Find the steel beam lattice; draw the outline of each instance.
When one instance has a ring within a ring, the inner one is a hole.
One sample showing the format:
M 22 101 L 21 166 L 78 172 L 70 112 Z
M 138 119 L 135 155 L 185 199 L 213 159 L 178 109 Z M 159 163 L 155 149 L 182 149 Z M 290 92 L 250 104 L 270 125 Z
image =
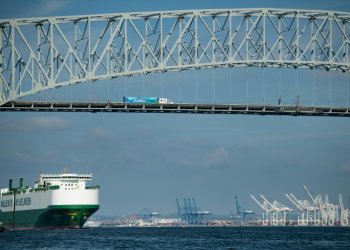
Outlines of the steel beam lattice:
M 133 13 L 122 13 L 98 15 L 51 17 L 0 20 L 0 105 L 26 95 L 33 94 L 47 89 L 89 81 L 156 72 L 178 71 L 189 69 L 242 66 L 312 68 L 318 68 L 348 72 L 350 68 L 349 58 L 350 30 L 350 13 L 324 11 L 265 9 L 232 9 L 224 10 L 214 9 L 212 10 L 193 10 Z

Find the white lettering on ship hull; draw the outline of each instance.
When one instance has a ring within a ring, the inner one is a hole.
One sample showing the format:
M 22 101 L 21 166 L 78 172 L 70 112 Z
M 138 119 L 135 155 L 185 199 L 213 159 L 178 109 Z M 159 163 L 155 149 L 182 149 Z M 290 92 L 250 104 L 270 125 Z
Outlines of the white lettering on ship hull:
M 26 206 L 31 205 L 31 197 L 27 197 L 23 198 L 20 198 L 16 199 L 15 205 L 18 206 Z M 5 200 L 1 201 L 1 207 L 12 207 L 13 205 L 13 200 Z

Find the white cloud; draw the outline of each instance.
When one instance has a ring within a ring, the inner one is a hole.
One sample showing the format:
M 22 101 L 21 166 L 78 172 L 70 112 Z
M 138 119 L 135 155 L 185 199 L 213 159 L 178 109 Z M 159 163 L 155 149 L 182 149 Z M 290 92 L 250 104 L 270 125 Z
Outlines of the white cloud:
M 49 117 L 43 116 L 39 116 L 37 117 L 29 117 L 24 120 L 23 125 L 23 129 L 31 130 L 44 129 L 59 129 L 67 127 L 69 123 L 65 120 L 57 117 L 47 116 Z M 22 125 L 18 125 L 19 127 Z
M 46 16 L 47 15 L 50 15 L 55 13 L 55 12 L 60 10 L 63 9 L 68 6 L 73 2 L 72 0 L 68 1 L 64 1 L 60 0 L 61 1 L 53 0 L 41 0 L 37 1 L 36 9 L 34 10 L 36 15 L 43 15 L 44 12 Z
M 91 129 L 92 134 L 100 138 L 107 139 L 109 139 L 113 137 L 113 134 L 108 130 L 104 128 L 100 127 L 96 127 Z
M 220 147 L 214 150 L 215 151 L 210 152 L 206 158 L 206 163 L 204 163 L 208 166 L 226 166 L 231 163 L 231 159 L 228 151 L 223 147 Z
M 52 116 L 31 116 L 33 117 L 28 117 L 21 120 L 4 120 L 0 125 L 0 130 L 8 132 L 20 132 L 35 131 L 54 130 L 61 129 L 65 128 L 69 126 L 69 122 L 67 120 L 60 118 Z
M 32 0 L 30 1 L 20 1 L 21 3 L 19 5 L 18 1 L 1 1 L 4 2 L 13 2 L 11 3 L 2 4 L 4 11 L 0 15 L 3 18 L 14 18 L 35 17 L 54 16 L 61 15 L 69 9 L 77 0 Z
M 201 168 L 227 168 L 231 166 L 232 162 L 230 154 L 226 148 L 222 147 L 218 147 L 214 149 L 205 154 L 206 153 L 199 152 L 188 155 L 184 154 L 179 157 L 176 158 L 176 161 L 179 165 L 192 168 L 194 169 Z
M 343 164 L 340 166 L 341 171 L 343 171 L 345 173 L 350 173 L 350 162 L 347 162 Z

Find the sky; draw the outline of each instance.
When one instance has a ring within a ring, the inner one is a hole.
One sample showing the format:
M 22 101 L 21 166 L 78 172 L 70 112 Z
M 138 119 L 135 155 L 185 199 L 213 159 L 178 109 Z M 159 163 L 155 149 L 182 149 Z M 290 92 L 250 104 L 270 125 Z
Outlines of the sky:
M 234 209 L 234 195 L 238 196 L 242 207 L 261 212 L 249 196 L 263 194 L 271 200 L 277 200 L 288 206 L 293 207 L 284 196 L 285 192 L 292 193 L 301 198 L 308 198 L 301 185 L 307 185 L 314 194 L 328 194 L 332 202 L 336 203 L 339 192 L 346 200 L 350 195 L 350 120 L 346 118 L 314 117 L 295 117 L 228 115 L 90 113 L 26 113 L 0 113 L 0 187 L 7 187 L 9 178 L 16 180 L 23 176 L 27 185 L 32 185 L 40 173 L 60 173 L 65 167 L 73 172 L 93 174 L 93 184 L 101 185 L 99 215 L 125 215 L 139 212 L 145 208 L 164 214 L 176 213 L 175 198 L 195 197 L 199 208 L 218 214 L 230 214 Z M 1 0 L 0 19 L 26 17 L 74 15 L 203 8 L 269 8 L 326 9 L 350 12 L 350 2 L 338 0 L 280 1 L 185 0 L 154 0 L 104 1 L 60 0 L 7 1 Z M 87 95 L 106 100 L 108 93 L 114 91 L 123 96 L 126 79 L 118 79 L 114 82 L 104 81 L 91 91 L 84 84 L 66 89 L 72 95 Z M 165 77 L 168 87 L 164 90 L 176 101 L 186 98 L 193 89 L 184 87 L 180 97 L 176 86 L 179 77 L 177 73 L 169 73 Z M 139 94 L 143 80 L 147 84 L 160 82 L 161 76 L 154 74 L 128 78 L 129 94 Z M 282 79 L 291 86 L 296 73 L 287 70 L 280 73 L 276 69 L 267 71 L 267 79 Z M 210 86 L 211 70 L 200 72 L 200 90 Z M 236 85 L 245 80 L 245 69 L 233 69 Z M 311 72 L 300 70 L 301 83 L 310 87 Z M 219 69 L 214 73 L 217 81 L 228 80 L 228 70 Z M 262 71 L 252 69 L 249 73 L 250 82 L 258 82 Z M 184 82 L 193 80 L 195 73 L 188 71 L 181 76 Z M 67 97 L 62 89 L 48 94 L 60 98 Z M 339 81 L 344 86 L 344 77 L 334 72 L 333 81 Z M 316 80 L 327 82 L 325 72 L 318 72 Z M 227 86 L 221 90 L 223 97 L 227 91 Z M 220 99 L 220 89 L 218 89 L 216 98 Z M 283 91 L 290 91 L 286 83 Z M 273 93 L 271 98 L 278 99 Z

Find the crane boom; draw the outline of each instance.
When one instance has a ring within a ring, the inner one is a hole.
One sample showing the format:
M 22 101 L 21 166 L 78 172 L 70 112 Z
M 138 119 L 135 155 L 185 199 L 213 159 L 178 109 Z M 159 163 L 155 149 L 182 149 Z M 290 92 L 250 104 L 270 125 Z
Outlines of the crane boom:
M 289 194 L 285 193 L 285 195 L 291 202 L 292 203 L 300 210 L 301 210 L 302 212 L 303 208 L 299 202 L 299 200 L 297 200 L 293 194 Z
M 343 203 L 342 196 L 343 195 L 339 194 L 339 202 L 341 211 L 345 210 L 344 209 Z
M 304 185 L 303 186 L 304 188 L 308 194 L 314 205 L 318 205 L 316 203 L 316 201 L 309 191 L 307 187 Z
M 264 210 L 266 210 L 265 206 L 262 204 L 251 194 L 250 197 Z
M 274 207 L 273 204 L 270 203 L 267 199 L 268 198 L 265 198 L 262 194 L 260 195 L 263 200 L 271 207 L 269 208 L 273 208 Z

